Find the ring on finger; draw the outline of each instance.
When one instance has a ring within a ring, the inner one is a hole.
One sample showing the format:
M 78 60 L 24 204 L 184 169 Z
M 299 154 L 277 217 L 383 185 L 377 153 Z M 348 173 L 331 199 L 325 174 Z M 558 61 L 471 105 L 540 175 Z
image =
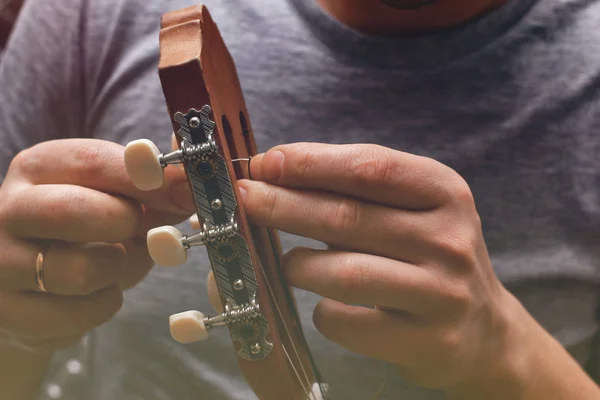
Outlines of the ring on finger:
M 47 293 L 48 291 L 45 284 L 44 279 L 44 263 L 46 254 L 48 250 L 47 248 L 38 253 L 36 261 L 35 274 L 36 285 L 41 292 Z

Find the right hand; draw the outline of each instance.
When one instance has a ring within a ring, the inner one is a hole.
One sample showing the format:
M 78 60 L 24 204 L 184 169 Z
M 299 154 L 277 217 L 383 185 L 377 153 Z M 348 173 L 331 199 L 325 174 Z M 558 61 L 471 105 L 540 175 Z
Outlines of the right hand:
M 66 139 L 41 143 L 21 152 L 13 159 L 0 190 L 0 346 L 16 346 L 30 350 L 52 349 L 69 345 L 95 327 L 109 320 L 121 308 L 123 291 L 139 282 L 154 265 L 146 249 L 146 232 L 153 227 L 181 222 L 195 210 L 183 169 L 170 167 L 165 170 L 165 185 L 159 190 L 143 192 L 135 188 L 126 173 L 123 159 L 124 147 L 115 143 L 90 139 Z M 45 252 L 43 272 L 47 293 L 41 292 L 36 284 L 36 260 L 40 252 Z

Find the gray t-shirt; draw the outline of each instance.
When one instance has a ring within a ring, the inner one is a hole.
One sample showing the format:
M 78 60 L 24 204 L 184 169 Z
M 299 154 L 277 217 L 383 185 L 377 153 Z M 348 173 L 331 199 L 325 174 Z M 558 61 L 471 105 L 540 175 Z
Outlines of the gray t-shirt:
M 459 28 L 435 34 L 400 38 L 371 38 L 350 30 L 329 18 L 310 0 L 206 0 L 236 62 L 260 149 L 284 142 L 309 141 L 336 143 L 369 142 L 435 158 L 457 170 L 471 185 L 483 223 L 483 229 L 496 272 L 533 315 L 584 363 L 592 356 L 591 337 L 600 330 L 596 311 L 600 301 L 600 47 L 600 0 L 509 0 L 501 9 Z M 0 162 L 2 174 L 17 151 L 51 138 L 94 137 L 123 143 L 146 136 L 168 151 L 171 130 L 157 76 L 159 15 L 191 4 L 193 0 L 28 0 L 0 65 Z M 170 339 L 167 316 L 188 309 L 210 310 L 204 284 L 209 267 L 204 249 L 194 249 L 186 266 L 173 269 L 155 269 L 141 284 L 127 293 L 124 307 L 112 321 L 93 331 L 79 346 L 59 353 L 44 388 L 44 398 L 97 400 L 208 399 L 246 400 L 254 398 L 238 371 L 228 334 L 215 332 L 209 341 L 185 346 Z M 318 296 L 298 291 L 300 313 L 317 362 L 331 388 L 332 399 L 367 400 L 382 382 L 385 364 L 357 356 L 324 339 L 312 326 L 311 315 Z M 441 398 L 439 393 L 418 389 L 391 372 L 382 399 L 424 400 Z M 284 234 L 284 247 L 322 244 Z

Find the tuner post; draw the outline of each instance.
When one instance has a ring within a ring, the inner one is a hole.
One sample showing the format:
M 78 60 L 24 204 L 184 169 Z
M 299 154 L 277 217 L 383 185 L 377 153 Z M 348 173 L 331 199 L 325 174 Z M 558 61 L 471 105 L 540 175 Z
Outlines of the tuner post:
M 206 316 L 199 311 L 193 310 L 171 315 L 169 318 L 170 329 L 173 339 L 180 343 L 187 344 L 205 340 L 209 336 L 208 331 L 213 328 L 233 324 L 248 324 L 260 316 L 260 309 L 258 304 L 253 300 L 250 304 L 232 307 L 228 305 L 225 307 L 225 311 L 215 316 Z M 256 354 L 262 350 L 260 343 L 254 343 L 250 349 Z

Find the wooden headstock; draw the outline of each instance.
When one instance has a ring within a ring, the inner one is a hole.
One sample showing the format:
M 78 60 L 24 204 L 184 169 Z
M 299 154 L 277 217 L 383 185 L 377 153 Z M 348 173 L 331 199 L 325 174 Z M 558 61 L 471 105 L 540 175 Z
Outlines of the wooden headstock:
M 148 141 L 133 141 L 126 150 L 126 164 L 133 181 L 139 183 L 138 187 L 150 190 L 162 183 L 157 174 L 169 163 L 183 163 L 195 199 L 199 218 L 204 228 L 201 232 L 187 237 L 172 227 L 162 227 L 148 233 L 149 251 L 158 264 L 178 264 L 185 261 L 185 251 L 192 246 L 201 244 L 206 246 L 222 304 L 227 308 L 224 312 L 214 317 L 207 317 L 196 311 L 171 316 L 171 327 L 174 337 L 183 342 L 205 339 L 209 328 L 227 324 L 238 359 L 240 369 L 254 392 L 263 400 L 319 400 L 328 398 L 305 341 L 292 294 L 284 280 L 280 270 L 281 248 L 276 231 L 251 225 L 239 200 L 238 179 L 249 179 L 248 168 L 231 160 L 252 157 L 257 151 L 254 136 L 233 59 L 206 7 L 196 6 L 163 15 L 161 29 L 159 75 L 179 150 L 162 156 Z

